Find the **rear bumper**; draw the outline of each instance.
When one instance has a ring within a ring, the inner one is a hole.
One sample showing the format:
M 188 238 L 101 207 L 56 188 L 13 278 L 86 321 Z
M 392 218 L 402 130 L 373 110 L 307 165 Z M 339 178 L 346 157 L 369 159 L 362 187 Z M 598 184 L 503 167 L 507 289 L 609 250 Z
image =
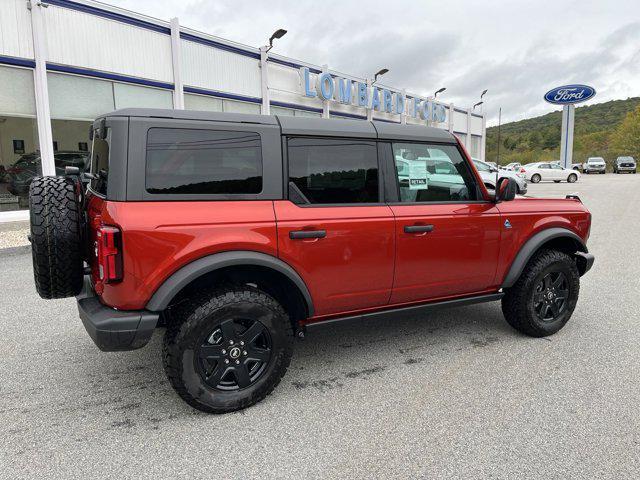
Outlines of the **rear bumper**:
M 144 310 L 138 311 L 119 311 L 106 306 L 101 303 L 92 288 L 88 276 L 86 276 L 83 290 L 77 297 L 79 315 L 87 332 L 99 349 L 103 351 L 124 351 L 137 349 L 146 345 L 151 338 L 160 314 Z

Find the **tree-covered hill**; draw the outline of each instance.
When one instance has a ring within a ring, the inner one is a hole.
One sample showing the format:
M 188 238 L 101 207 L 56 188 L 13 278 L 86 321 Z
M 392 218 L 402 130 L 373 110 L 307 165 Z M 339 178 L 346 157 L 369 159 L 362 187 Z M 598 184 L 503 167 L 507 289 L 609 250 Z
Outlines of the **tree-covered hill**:
M 640 123 L 640 96 L 624 100 L 618 100 L 576 108 L 575 119 L 574 154 L 573 159 L 574 163 L 582 162 L 589 156 L 603 156 L 609 165 L 619 155 L 631 155 L 639 160 L 640 154 L 638 143 L 640 139 L 631 138 L 638 129 L 635 125 Z M 560 154 L 561 112 L 557 111 L 541 116 L 501 125 L 500 165 L 514 162 L 527 163 L 535 161 L 558 160 Z M 496 162 L 498 128 L 491 127 L 487 129 L 487 145 L 486 160 Z

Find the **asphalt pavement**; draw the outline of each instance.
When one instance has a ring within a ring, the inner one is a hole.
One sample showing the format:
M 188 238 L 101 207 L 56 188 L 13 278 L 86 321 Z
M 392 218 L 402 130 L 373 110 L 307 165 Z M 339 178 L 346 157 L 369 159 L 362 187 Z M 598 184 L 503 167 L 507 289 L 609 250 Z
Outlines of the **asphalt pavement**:
M 195 411 L 182 402 L 165 379 L 160 360 L 161 331 L 140 351 L 102 354 L 82 328 L 73 298 L 48 302 L 37 297 L 33 284 L 30 255 L 20 251 L 0 256 L 0 478 L 214 478 L 218 479 L 441 478 L 612 478 L 640 478 L 640 175 L 583 176 L 577 184 L 544 183 L 530 186 L 529 196 L 560 196 L 577 192 L 594 215 L 589 247 L 597 259 L 592 271 L 582 279 L 580 299 L 572 319 L 560 333 L 546 339 L 533 339 L 513 331 L 502 318 L 499 303 L 457 308 L 432 314 L 318 327 L 297 343 L 290 370 L 274 393 L 258 405 L 237 413 L 217 417 Z

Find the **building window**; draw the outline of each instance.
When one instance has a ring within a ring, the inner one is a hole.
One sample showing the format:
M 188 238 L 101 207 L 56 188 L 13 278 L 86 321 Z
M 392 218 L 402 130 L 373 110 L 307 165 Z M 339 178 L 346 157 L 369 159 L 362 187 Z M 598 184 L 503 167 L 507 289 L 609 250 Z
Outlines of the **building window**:
M 470 155 L 475 159 L 480 159 L 481 143 L 482 136 L 472 135 L 471 136 Z
M 375 203 L 379 201 L 379 181 L 376 143 L 371 141 L 343 139 L 300 138 L 288 139 L 289 181 L 295 185 L 290 187 L 296 189 L 296 198 L 302 198 L 305 203 L 321 204 Z
M 257 114 L 261 113 L 261 104 L 239 101 L 223 99 L 223 111 L 226 112 L 240 113 Z
M 436 202 L 467 201 L 476 199 L 476 185 L 471 172 L 461 154 L 455 146 L 447 145 L 433 145 L 418 143 L 393 143 L 393 152 L 396 168 L 401 202 Z
M 223 112 L 223 102 L 221 99 L 210 96 L 193 94 L 184 94 L 185 109 L 190 110 L 204 111 Z
M 33 177 L 42 174 L 36 118 L 34 91 L 33 71 L 28 69 L 0 66 L 0 132 L 0 211 L 28 209 L 28 190 Z
M 148 131 L 146 162 L 146 188 L 149 193 L 158 194 L 255 194 L 262 192 L 262 166 L 260 134 L 250 132 L 185 129 L 153 128 Z

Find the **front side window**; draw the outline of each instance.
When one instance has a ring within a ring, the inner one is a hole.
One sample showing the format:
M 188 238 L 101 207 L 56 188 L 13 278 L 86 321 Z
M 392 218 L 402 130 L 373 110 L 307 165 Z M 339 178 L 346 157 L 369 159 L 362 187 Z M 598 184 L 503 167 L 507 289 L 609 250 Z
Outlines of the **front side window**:
M 374 203 L 379 202 L 379 181 L 376 143 L 371 141 L 346 139 L 306 138 L 289 138 L 288 143 L 289 188 L 296 190 L 296 195 L 303 203 L 318 204 L 335 204 Z
M 153 194 L 255 194 L 262 192 L 262 164 L 260 134 L 253 132 L 227 131 L 192 129 L 152 128 L 148 130 L 146 161 L 146 191 Z
M 476 183 L 469 167 L 456 147 L 452 145 L 434 145 L 419 143 L 394 143 L 392 145 L 398 179 L 400 202 L 431 202 L 472 201 L 477 199 L 477 192 Z

